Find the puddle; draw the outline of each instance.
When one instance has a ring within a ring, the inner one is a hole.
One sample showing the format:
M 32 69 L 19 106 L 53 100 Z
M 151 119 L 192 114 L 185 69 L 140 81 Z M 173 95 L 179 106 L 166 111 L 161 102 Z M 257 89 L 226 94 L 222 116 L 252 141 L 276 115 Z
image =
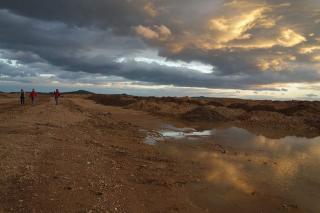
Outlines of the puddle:
M 191 136 L 196 136 L 203 137 L 210 136 L 212 135 L 212 131 L 210 130 L 201 131 L 197 132 L 197 131 L 192 132 L 174 131 L 162 130 L 164 131 L 159 131 L 159 132 L 163 137 L 167 138 L 178 139 L 187 138 Z
M 155 145 L 157 142 L 170 139 L 174 139 L 179 140 L 179 139 L 196 140 L 197 137 L 208 137 L 213 135 L 215 131 L 216 130 L 210 130 L 198 131 L 192 128 L 177 128 L 173 126 L 169 125 L 164 125 L 162 130 L 160 130 L 157 132 L 148 132 L 144 130 L 140 130 L 140 131 L 148 133 L 144 141 L 147 144 L 151 145 Z
M 310 139 L 301 137 L 286 137 L 279 139 L 272 139 L 259 135 L 253 134 L 243 129 L 238 128 L 216 129 L 200 131 L 190 128 L 178 128 L 167 125 L 157 132 L 148 135 L 146 143 L 156 145 L 159 150 L 165 154 L 186 162 L 194 161 L 197 168 L 201 168 L 205 178 L 205 183 L 195 184 L 195 191 L 190 196 L 194 203 L 204 209 L 219 212 L 259 212 L 260 207 L 272 212 L 288 211 L 293 212 L 320 212 L 320 137 Z M 161 141 L 167 141 L 164 143 L 157 143 Z

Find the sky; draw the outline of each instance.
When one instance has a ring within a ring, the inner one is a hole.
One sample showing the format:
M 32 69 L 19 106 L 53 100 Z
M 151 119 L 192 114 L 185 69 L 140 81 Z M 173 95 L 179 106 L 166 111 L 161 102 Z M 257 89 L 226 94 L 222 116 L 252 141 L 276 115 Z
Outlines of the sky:
M 66 91 L 84 89 L 99 93 L 123 93 L 147 96 L 199 96 L 262 99 L 287 100 L 295 99 L 304 100 L 320 100 L 320 0 L 314 0 L 175 0 L 27 0 L 0 0 L 0 91 L 17 91 L 21 88 L 28 90 L 35 88 L 40 91 L 50 91 L 56 88 Z

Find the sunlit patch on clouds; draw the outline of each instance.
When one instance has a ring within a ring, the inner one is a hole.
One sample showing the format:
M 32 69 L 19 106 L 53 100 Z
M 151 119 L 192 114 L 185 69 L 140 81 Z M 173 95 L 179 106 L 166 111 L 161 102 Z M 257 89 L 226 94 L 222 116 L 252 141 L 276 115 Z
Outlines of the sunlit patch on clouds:
M 170 29 L 163 25 L 160 26 L 156 25 L 155 25 L 151 28 L 152 27 L 147 27 L 140 25 L 136 27 L 135 28 L 135 32 L 139 35 L 147 39 L 164 41 L 168 39 L 171 35 L 171 33 Z
M 290 62 L 294 62 L 296 59 L 296 57 L 292 55 L 277 55 L 275 56 L 265 57 L 257 60 L 257 66 L 260 70 L 265 71 L 279 71 L 286 70 L 290 69 Z
M 167 58 L 159 56 L 157 52 L 152 51 L 147 54 L 149 55 L 140 54 L 142 55 L 130 56 L 122 57 L 115 59 L 115 62 L 120 64 L 125 63 L 123 64 L 128 63 L 133 61 L 138 63 L 141 64 L 153 64 L 169 68 L 181 68 L 185 70 L 190 70 L 195 71 L 206 74 L 210 74 L 214 72 L 214 66 L 210 65 L 211 64 L 206 64 L 196 61 L 189 62 L 185 62 L 180 60 L 168 60 Z
M 310 46 L 301 48 L 300 51 L 301 54 L 310 54 L 315 52 L 316 51 L 320 50 L 320 45 L 318 46 Z
M 282 29 L 280 36 L 277 40 L 279 45 L 281 45 L 285 47 L 292 47 L 301 43 L 307 40 L 306 39 L 304 36 L 297 33 L 291 29 L 284 29 L 283 31 Z
M 320 55 L 317 55 L 313 57 L 313 60 L 316 62 L 320 62 Z
M 149 2 L 145 4 L 144 7 L 144 11 L 149 15 L 152 17 L 156 17 L 158 14 L 158 12 L 155 6 L 152 2 Z
M 39 74 L 40 77 L 47 78 L 51 78 L 57 76 L 54 74 Z
M 13 60 L 9 59 L 0 58 L 0 63 L 5 64 L 9 66 L 17 68 L 22 66 L 23 65 L 19 64 L 17 60 Z
M 244 13 L 237 16 L 233 16 L 230 18 L 214 18 L 209 21 L 209 28 L 213 31 L 217 31 L 218 33 L 217 38 L 215 38 L 216 42 L 221 43 L 226 43 L 236 39 L 250 38 L 252 36 L 249 34 L 245 34 L 247 31 L 253 28 L 257 25 L 259 24 L 258 21 L 261 17 L 263 17 L 264 12 L 269 8 L 265 8 L 264 7 L 256 9 L 255 9 L 249 12 L 242 12 Z M 267 27 L 271 27 L 273 26 L 269 26 Z
M 9 78 L 10 76 L 2 74 L 0 74 L 0 78 Z

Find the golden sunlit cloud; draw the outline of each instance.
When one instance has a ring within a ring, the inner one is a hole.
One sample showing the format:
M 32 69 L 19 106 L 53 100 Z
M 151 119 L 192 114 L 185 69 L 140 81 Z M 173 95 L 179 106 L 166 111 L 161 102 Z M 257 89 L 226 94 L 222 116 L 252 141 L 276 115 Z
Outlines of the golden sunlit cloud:
M 159 26 L 155 25 L 154 27 L 158 33 L 161 40 L 166 40 L 172 35 L 171 30 L 167 27 L 163 25 Z
M 281 15 L 273 15 L 274 10 L 285 7 L 288 7 L 292 4 L 288 3 L 277 5 L 269 5 L 264 2 L 256 1 L 239 1 L 235 0 L 224 4 L 224 9 L 228 11 L 231 8 L 234 12 L 227 15 L 219 16 L 211 18 L 207 23 L 207 29 L 200 34 L 193 32 L 185 33 L 177 37 L 173 37 L 173 40 L 166 46 L 174 53 L 178 53 L 187 47 L 195 47 L 207 51 L 223 49 L 243 49 L 247 50 L 258 49 L 267 49 L 279 46 L 290 48 L 295 46 L 303 42 L 307 41 L 306 37 L 290 27 L 284 27 L 280 28 L 276 26 L 277 22 L 284 17 Z M 266 36 L 263 34 L 252 34 L 253 30 L 265 31 L 270 36 Z M 277 64 L 275 61 L 273 64 Z
M 243 32 L 238 31 L 237 33 L 229 34 L 224 37 L 220 38 L 219 42 L 216 42 L 216 39 L 212 40 L 208 39 L 202 39 L 204 40 L 199 39 L 197 42 L 199 47 L 209 50 L 216 49 L 228 48 L 251 49 L 262 49 L 271 48 L 275 46 L 281 46 L 289 48 L 289 47 L 293 47 L 307 40 L 305 37 L 297 33 L 291 29 L 283 29 L 280 33 L 278 37 L 267 39 L 263 38 L 249 39 L 253 36 L 249 34 L 242 34 Z M 233 42 L 236 40 L 246 40 L 251 39 L 247 42 Z
M 257 67 L 262 71 L 281 71 L 286 70 L 290 67 L 289 64 L 291 62 L 296 61 L 296 56 L 292 55 L 281 55 L 281 54 L 278 56 L 271 56 L 260 59 L 257 60 Z
M 236 39 L 243 38 L 243 34 L 254 27 L 258 24 L 258 19 L 263 17 L 263 13 L 267 11 L 269 9 L 265 7 L 262 7 L 249 12 L 250 13 L 245 13 L 229 18 L 215 18 L 210 20 L 209 22 L 209 26 L 210 30 L 211 30 L 218 33 L 217 37 L 215 39 L 217 43 L 226 43 Z
M 159 37 L 158 33 L 147 27 L 145 27 L 141 25 L 140 25 L 136 27 L 135 28 L 135 32 L 139 35 L 147 39 L 158 39 Z
M 320 46 L 307 46 L 309 47 L 305 47 L 301 48 L 299 52 L 302 54 L 311 54 L 316 51 L 319 50 L 320 50 Z
M 306 38 L 303 36 L 295 32 L 294 30 L 290 29 L 283 29 L 280 36 L 277 40 L 279 44 L 285 47 L 292 47 L 305 41 L 306 41 Z
M 313 57 L 313 61 L 318 62 L 320 62 L 320 55 L 315 56 Z
M 257 65 L 258 68 L 263 71 L 271 70 L 274 71 L 279 71 L 283 70 L 288 67 L 287 63 L 281 58 L 277 59 L 268 60 L 264 59 L 259 59 Z
M 274 27 L 276 25 L 276 21 L 275 19 L 267 18 L 263 18 L 265 19 L 261 19 L 259 22 L 259 26 L 262 26 L 260 27 L 268 29 Z
M 154 17 L 158 16 L 158 12 L 155 6 L 152 2 L 148 2 L 144 7 L 143 10 L 144 8 L 144 10 L 149 16 Z
M 134 28 L 136 33 L 144 38 L 151 40 L 155 40 L 164 41 L 168 39 L 171 35 L 171 30 L 165 26 L 164 25 L 158 26 L 157 25 L 153 26 L 153 29 L 149 28 L 151 27 L 147 27 L 140 25 Z

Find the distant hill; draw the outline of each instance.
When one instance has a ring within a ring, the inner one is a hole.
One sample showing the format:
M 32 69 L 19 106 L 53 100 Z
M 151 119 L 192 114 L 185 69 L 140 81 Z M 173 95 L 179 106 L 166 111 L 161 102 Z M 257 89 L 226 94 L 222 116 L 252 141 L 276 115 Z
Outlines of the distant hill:
M 51 93 L 47 92 L 39 92 L 37 91 L 36 90 L 37 94 L 42 95 L 47 95 Z M 18 92 L 9 92 L 9 94 L 20 94 L 20 91 L 16 91 Z M 29 93 L 32 91 L 25 91 L 25 93 Z
M 75 91 L 69 92 L 65 92 L 62 94 L 94 94 L 94 93 L 89 91 L 83 90 L 79 90 Z
M 62 94 L 96 94 L 94 93 L 89 91 L 83 90 L 79 90 L 75 91 L 67 92 L 62 92 Z M 51 94 L 54 92 L 36 92 L 39 94 L 46 95 Z M 18 94 L 21 92 L 19 91 L 17 92 L 10 92 L 10 94 Z M 28 93 L 31 91 L 25 91 Z M 0 91 L 0 93 L 4 93 L 2 92 Z

